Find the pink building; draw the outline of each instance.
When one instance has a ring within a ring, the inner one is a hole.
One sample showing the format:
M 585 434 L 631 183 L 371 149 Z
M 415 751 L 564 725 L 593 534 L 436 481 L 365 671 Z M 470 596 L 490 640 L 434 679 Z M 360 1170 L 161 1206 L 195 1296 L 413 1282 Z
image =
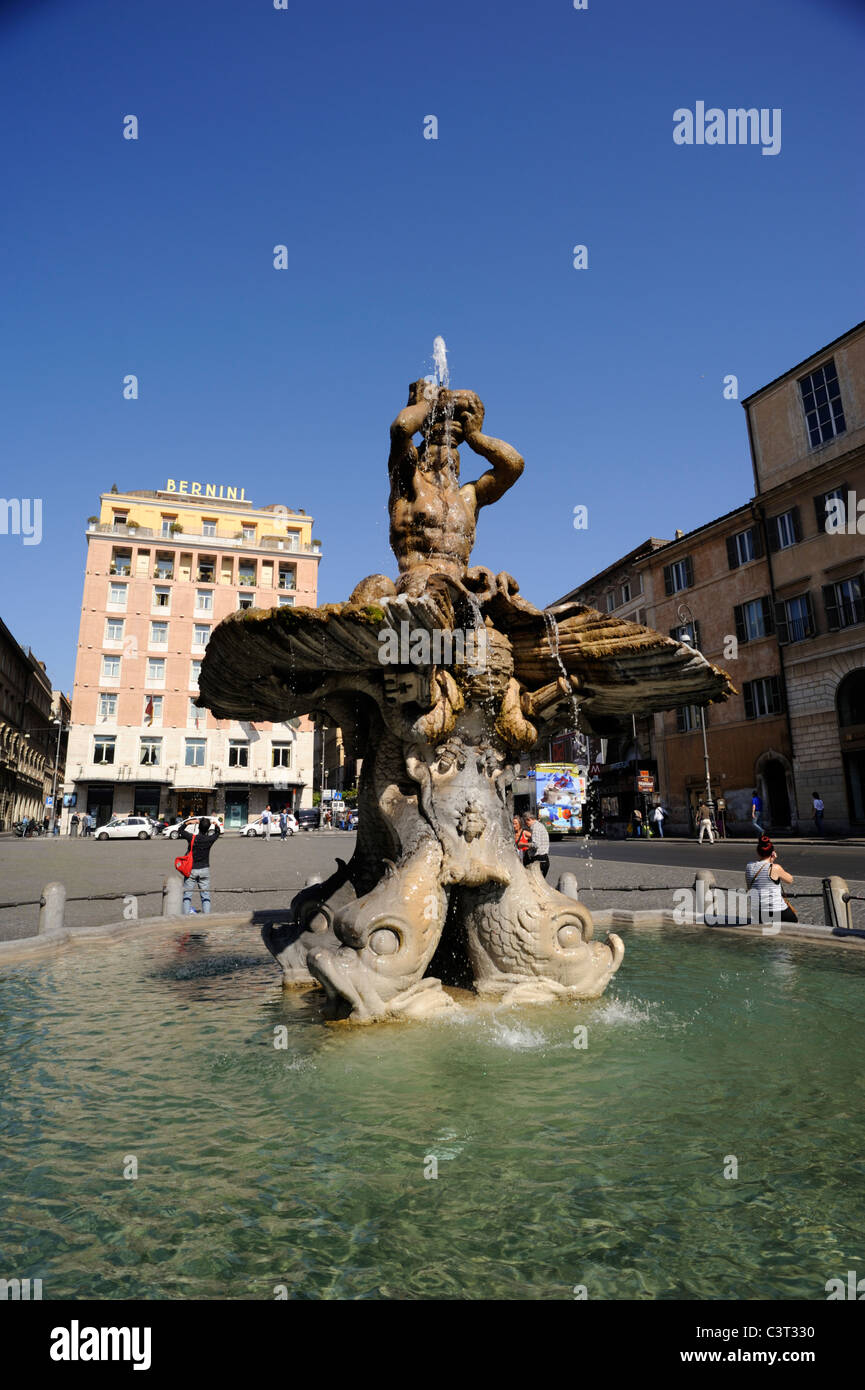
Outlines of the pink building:
M 240 826 L 265 807 L 295 809 L 312 804 L 313 732 L 307 719 L 277 726 L 219 721 L 195 706 L 200 666 L 214 625 L 238 608 L 315 605 L 321 546 L 311 535 L 312 517 L 279 504 L 255 509 L 243 489 L 170 480 L 164 490 L 102 494 L 99 516 L 88 519 L 88 546 L 64 792 L 78 795 L 63 817 L 88 810 L 101 824 L 113 814 L 144 813 L 157 817 L 200 813 L 223 817 L 227 826 Z

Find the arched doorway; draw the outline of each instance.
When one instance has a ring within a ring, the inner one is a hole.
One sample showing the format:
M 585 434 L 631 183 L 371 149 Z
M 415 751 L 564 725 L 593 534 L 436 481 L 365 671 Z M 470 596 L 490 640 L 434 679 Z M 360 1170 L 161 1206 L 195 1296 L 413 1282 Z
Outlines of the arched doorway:
M 795 818 L 792 809 L 795 805 L 793 774 L 789 760 L 775 749 L 770 748 L 757 759 L 755 766 L 755 782 L 763 801 L 764 825 L 780 829 L 795 826 Z
M 865 819 L 865 668 L 858 668 L 847 675 L 839 684 L 836 695 L 837 712 L 850 820 L 862 823 Z
M 774 827 L 786 827 L 790 825 L 790 805 L 787 791 L 786 770 L 778 759 L 770 759 L 764 764 L 763 775 L 766 792 L 766 799 L 770 825 Z

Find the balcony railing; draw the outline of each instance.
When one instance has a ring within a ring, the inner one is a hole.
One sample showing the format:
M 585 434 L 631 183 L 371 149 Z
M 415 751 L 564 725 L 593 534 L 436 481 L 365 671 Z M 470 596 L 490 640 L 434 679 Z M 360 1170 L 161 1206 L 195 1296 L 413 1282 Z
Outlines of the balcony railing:
M 150 528 L 134 525 L 121 525 L 114 523 L 88 524 L 88 531 L 92 532 L 122 536 L 133 535 L 145 537 L 153 537 L 156 533 Z
M 191 549 L 199 548 L 211 550 L 224 546 L 235 548 L 240 546 L 252 549 L 274 551 L 295 555 L 320 555 L 322 550 L 321 543 L 304 545 L 300 542 L 293 542 L 288 538 L 268 536 L 258 539 L 245 539 L 232 536 L 217 536 L 181 531 L 168 535 L 143 526 L 130 526 L 107 523 L 98 523 L 87 526 L 87 532 L 134 538 L 158 538 L 166 549 L 170 545 Z
M 240 575 L 237 583 L 241 586 L 250 587 L 256 587 L 256 580 L 254 576 Z

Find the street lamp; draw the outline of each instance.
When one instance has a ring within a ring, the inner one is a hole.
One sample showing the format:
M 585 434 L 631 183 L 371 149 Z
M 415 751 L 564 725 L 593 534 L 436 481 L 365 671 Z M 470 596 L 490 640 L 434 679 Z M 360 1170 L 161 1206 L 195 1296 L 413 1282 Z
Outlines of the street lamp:
M 53 837 L 55 829 L 57 814 L 56 798 L 61 737 L 64 729 L 68 730 L 70 725 L 64 724 L 62 718 L 54 718 L 51 722 L 57 725 L 57 738 L 52 786 L 52 813 L 50 825 L 50 833 Z
M 325 741 L 328 730 L 328 726 L 320 725 L 321 739 L 321 780 L 320 803 L 320 813 L 319 828 L 323 830 L 324 822 L 325 801 L 324 794 L 326 779 L 325 754 Z
M 693 616 L 688 604 L 683 602 L 678 607 L 678 615 L 683 626 L 689 630 L 685 633 L 680 632 L 680 641 L 689 646 L 696 652 L 698 651 Z M 701 704 L 699 708 L 704 757 L 706 804 L 711 812 L 713 809 L 713 804 L 710 777 L 710 768 L 705 725 L 704 708 Z

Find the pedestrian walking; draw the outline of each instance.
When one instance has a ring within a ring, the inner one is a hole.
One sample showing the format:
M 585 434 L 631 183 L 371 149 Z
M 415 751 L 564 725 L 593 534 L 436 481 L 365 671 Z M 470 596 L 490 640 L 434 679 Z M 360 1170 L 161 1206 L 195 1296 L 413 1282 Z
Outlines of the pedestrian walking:
M 820 796 L 819 792 L 812 792 L 814 820 L 817 834 L 822 836 L 823 830 L 824 803 Z
M 530 834 L 530 840 L 524 856 L 524 863 L 528 866 L 533 863 L 538 863 L 545 879 L 549 870 L 549 848 L 550 844 L 549 835 L 545 826 L 529 812 L 523 816 L 523 825 Z
M 716 827 L 718 838 L 722 838 L 726 839 L 726 828 L 725 821 L 726 803 L 724 798 L 719 797 L 716 803 L 717 818 Z
M 704 836 L 708 832 L 710 844 L 714 844 L 714 836 L 712 826 L 712 815 L 711 808 L 703 801 L 698 808 L 697 817 L 700 829 L 699 832 L 698 842 L 702 844 Z
M 197 828 L 193 828 L 193 818 L 185 822 L 179 831 L 179 837 L 188 843 L 192 856 L 191 872 L 184 877 L 183 908 L 184 915 L 193 913 L 192 902 L 193 891 L 197 888 L 200 896 L 201 910 L 202 914 L 210 914 L 211 907 L 210 851 L 220 834 L 219 824 L 203 817 L 197 822 Z
M 266 837 L 268 841 L 271 837 L 272 827 L 272 817 L 270 807 L 268 805 L 262 814 L 261 819 L 262 824 L 265 828 Z
M 659 803 L 655 808 L 652 817 L 654 821 L 656 832 L 660 838 L 663 838 L 663 826 L 666 814 Z
M 641 810 L 635 807 L 633 811 L 633 819 L 635 831 L 635 835 L 638 837 L 642 837 L 643 827 L 643 818 Z
M 288 821 L 284 807 L 279 816 L 279 825 L 281 840 L 285 841 L 287 837 L 288 827 Z
M 746 885 L 749 892 L 753 889 L 759 893 L 761 921 L 793 923 L 799 921 L 796 912 L 783 896 L 780 884 L 793 884 L 793 877 L 778 864 L 774 846 L 770 838 L 763 834 L 757 844 L 757 859 L 746 865 Z
M 79 825 L 79 818 L 76 812 L 70 817 L 69 828 L 69 835 L 77 838 Z
M 751 819 L 754 827 L 762 836 L 765 832 L 761 823 L 763 806 L 762 800 L 755 788 L 752 792 L 752 802 Z

